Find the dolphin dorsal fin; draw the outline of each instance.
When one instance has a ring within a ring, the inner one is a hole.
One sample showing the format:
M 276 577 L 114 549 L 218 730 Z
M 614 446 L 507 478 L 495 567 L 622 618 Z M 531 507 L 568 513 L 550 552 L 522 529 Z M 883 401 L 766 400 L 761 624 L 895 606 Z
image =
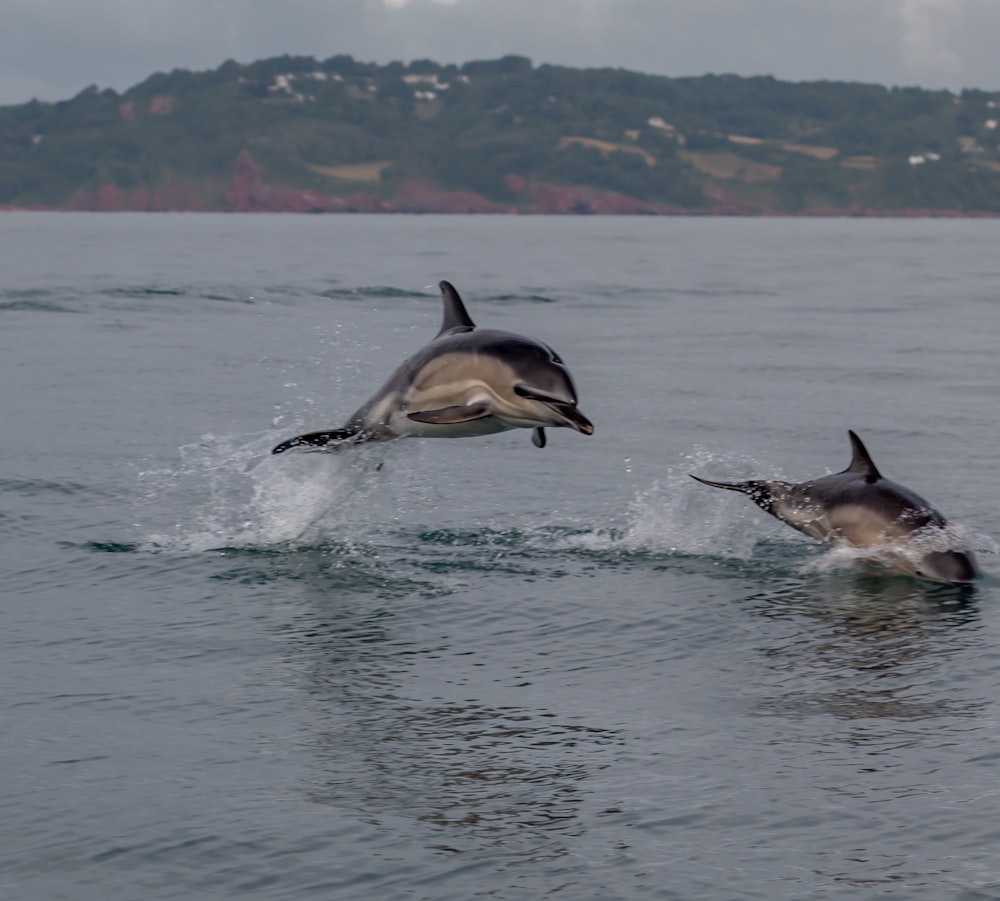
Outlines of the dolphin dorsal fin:
M 864 475 L 869 483 L 876 482 L 881 476 L 860 438 L 850 429 L 849 434 L 852 450 L 852 457 L 849 467 L 844 471 Z
M 449 281 L 441 281 L 439 284 L 444 306 L 442 325 L 438 336 L 453 329 L 460 328 L 470 330 L 476 327 L 466 311 L 463 301 L 454 286 Z

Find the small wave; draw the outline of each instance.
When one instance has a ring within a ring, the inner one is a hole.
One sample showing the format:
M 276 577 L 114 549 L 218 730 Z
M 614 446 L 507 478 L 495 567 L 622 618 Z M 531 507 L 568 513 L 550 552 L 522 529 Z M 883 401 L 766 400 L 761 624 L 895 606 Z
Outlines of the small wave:
M 115 554 L 120 553 L 134 553 L 141 549 L 137 543 L 131 543 L 108 541 L 98 541 L 94 541 L 86 542 L 84 546 L 88 549 L 101 553 Z M 71 543 L 67 543 L 70 546 L 76 546 Z
M 558 544 L 568 535 L 582 534 L 582 530 L 575 530 L 569 527 L 548 525 L 531 528 L 484 528 L 474 529 L 440 528 L 428 529 L 418 532 L 416 537 L 420 542 L 431 546 L 446 547 L 477 547 L 515 551 L 519 550 L 546 549 Z
M 60 481 L 44 479 L 0 479 L 0 492 L 8 492 L 30 497 L 37 497 L 49 494 L 68 495 L 74 495 L 82 493 L 93 493 L 104 494 L 91 486 L 71 481 Z
M 425 292 L 406 289 L 402 289 L 390 286 L 360 286 L 351 288 L 330 288 L 320 292 L 320 296 L 330 298 L 366 298 L 370 297 L 383 298 L 419 298 L 433 296 Z
M 242 290 L 234 291 L 219 290 L 218 286 L 200 286 L 194 285 L 167 287 L 141 286 L 125 286 L 108 288 L 100 292 L 102 296 L 115 299 L 134 299 L 148 297 L 152 298 L 163 297 L 167 298 L 178 297 L 222 303 L 246 305 L 253 305 L 259 301 L 254 293 Z
M 99 292 L 105 297 L 122 297 L 131 298 L 149 296 L 187 296 L 190 292 L 185 288 L 146 286 L 126 286 L 107 288 Z
M 694 297 L 698 298 L 705 297 L 715 298 L 732 297 L 746 297 L 750 298 L 771 297 L 777 297 L 777 292 L 770 290 L 721 286 L 714 288 L 710 286 L 701 288 L 669 289 L 668 293 L 673 296 L 684 297 Z
M 199 292 L 197 296 L 201 299 L 217 302 L 248 305 L 252 305 L 257 302 L 255 297 L 245 294 L 234 295 L 209 292 Z
M 545 295 L 529 293 L 522 294 L 514 293 L 506 293 L 491 295 L 477 299 L 485 301 L 499 301 L 503 302 L 516 301 L 534 303 L 557 303 L 556 299 Z
M 79 311 L 58 301 L 65 298 L 66 291 L 42 289 L 5 289 L 0 291 L 0 311 L 19 312 L 41 312 L 74 313 Z

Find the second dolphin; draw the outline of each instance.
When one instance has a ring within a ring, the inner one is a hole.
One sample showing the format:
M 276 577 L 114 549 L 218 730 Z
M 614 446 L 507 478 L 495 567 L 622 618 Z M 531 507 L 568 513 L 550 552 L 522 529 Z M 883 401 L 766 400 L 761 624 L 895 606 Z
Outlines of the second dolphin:
M 773 480 L 753 480 L 738 482 L 719 482 L 691 476 L 705 485 L 741 492 L 747 495 L 762 509 L 796 529 L 830 546 L 849 545 L 860 548 L 879 548 L 893 560 L 896 569 L 932 580 L 958 585 L 969 585 L 980 572 L 972 549 L 949 547 L 954 538 L 945 531 L 945 518 L 925 500 L 910 490 L 883 477 L 857 435 L 849 430 L 852 453 L 850 465 L 844 471 L 797 484 Z

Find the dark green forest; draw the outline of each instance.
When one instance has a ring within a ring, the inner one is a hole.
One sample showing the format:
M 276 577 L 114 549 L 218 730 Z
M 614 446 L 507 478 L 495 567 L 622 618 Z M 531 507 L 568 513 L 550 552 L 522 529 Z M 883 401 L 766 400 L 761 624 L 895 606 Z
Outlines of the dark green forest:
M 538 64 L 519 56 L 444 66 L 429 60 L 375 66 L 341 54 L 328 59 L 284 56 L 243 65 L 229 60 L 213 71 L 157 73 L 123 93 L 90 87 L 66 101 L 0 107 L 0 205 L 8 207 L 242 209 L 266 184 L 276 206 L 292 191 L 329 210 L 332 198 L 366 198 L 399 209 L 393 201 L 415 185 L 427 192 L 470 192 L 502 209 L 542 211 L 537 186 L 611 192 L 660 212 L 914 212 L 1000 213 L 1000 92 L 928 90 L 843 82 L 787 82 L 768 77 L 717 75 L 673 79 L 618 69 L 576 69 Z M 251 161 L 254 183 L 239 196 L 233 186 L 239 159 Z M 575 195 L 569 192 L 567 213 L 593 211 Z

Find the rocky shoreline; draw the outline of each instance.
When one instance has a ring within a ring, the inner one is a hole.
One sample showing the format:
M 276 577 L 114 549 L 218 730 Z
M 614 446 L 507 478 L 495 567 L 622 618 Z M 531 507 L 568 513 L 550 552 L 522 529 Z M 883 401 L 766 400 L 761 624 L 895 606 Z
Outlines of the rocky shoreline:
M 497 203 L 473 192 L 441 190 L 428 182 L 415 179 L 403 181 L 392 198 L 387 199 L 361 189 L 345 195 L 271 185 L 264 180 L 252 156 L 246 150 L 238 157 L 231 182 L 168 177 L 159 185 L 149 188 L 124 189 L 114 184 L 76 190 L 64 205 L 1 206 L 3 211 L 176 212 L 476 214 L 539 215 L 757 216 L 768 217 L 997 218 L 999 213 L 936 208 L 874 209 L 858 205 L 847 208 L 815 208 L 789 212 L 745 205 L 716 188 L 711 194 L 714 204 L 694 210 L 663 203 L 649 203 L 616 192 L 588 187 L 529 181 L 518 174 L 506 176 L 508 191 L 518 200 L 510 204 Z

